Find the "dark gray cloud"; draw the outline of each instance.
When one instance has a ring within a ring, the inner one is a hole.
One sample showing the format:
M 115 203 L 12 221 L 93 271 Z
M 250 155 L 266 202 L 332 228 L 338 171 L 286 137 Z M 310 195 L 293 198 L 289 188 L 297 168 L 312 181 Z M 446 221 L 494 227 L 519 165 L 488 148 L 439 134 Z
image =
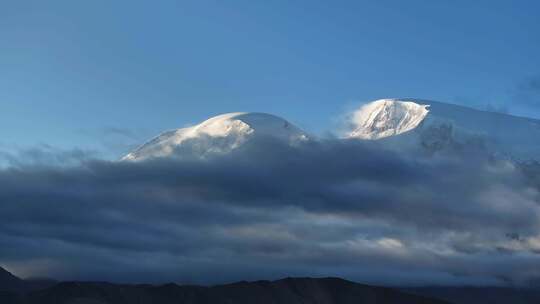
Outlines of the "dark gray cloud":
M 66 166 L 50 165 L 49 157 L 37 157 L 38 161 L 14 161 L 0 173 L 0 264 L 22 275 L 51 276 L 63 279 L 82 279 L 151 282 L 172 281 L 198 283 L 213 283 L 233 280 L 273 278 L 285 276 L 340 276 L 365 282 L 390 284 L 521 283 L 540 277 L 536 266 L 540 261 L 540 209 L 537 165 L 518 166 L 465 151 L 450 156 L 439 154 L 429 157 L 418 151 L 395 151 L 384 148 L 380 143 L 339 140 L 309 142 L 293 147 L 268 139 L 260 139 L 249 143 L 229 154 L 202 160 L 159 159 L 143 162 L 111 162 L 78 157 L 79 161 Z M 56 157 L 72 159 L 71 154 Z
M 0 147 L 0 167 L 12 166 L 34 165 L 45 164 L 59 166 L 71 166 L 80 164 L 83 161 L 89 159 L 94 159 L 100 154 L 96 151 L 94 151 L 79 149 L 65 150 L 56 148 L 46 144 L 42 144 L 32 148 L 20 149 L 16 147 Z
M 531 77 L 530 77 L 523 82 L 520 87 L 523 90 L 538 94 L 540 94 L 540 75 L 535 76 Z
M 538 112 L 540 105 L 540 75 L 534 75 L 525 78 L 518 83 L 517 87 L 513 91 L 511 100 L 508 106 L 513 107 L 522 107 L 535 112 L 530 115 L 538 117 Z

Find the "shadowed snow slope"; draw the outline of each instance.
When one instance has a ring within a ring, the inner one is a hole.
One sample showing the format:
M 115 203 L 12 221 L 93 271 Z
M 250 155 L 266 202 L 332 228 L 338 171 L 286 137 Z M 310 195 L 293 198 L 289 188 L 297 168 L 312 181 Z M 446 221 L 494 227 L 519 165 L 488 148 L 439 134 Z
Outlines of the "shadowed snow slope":
M 209 119 L 195 126 L 168 131 L 161 134 L 125 156 L 121 159 L 137 161 L 155 157 L 174 156 L 180 157 L 185 156 L 205 157 L 212 154 L 229 152 L 256 136 L 268 136 L 292 143 L 299 140 L 307 140 L 307 135 L 301 130 L 280 117 L 263 113 L 243 113 L 239 112 L 220 115 Z
M 516 160 L 540 160 L 540 120 L 513 116 L 506 114 L 476 110 L 471 108 L 425 100 L 403 99 L 381 99 L 363 106 L 355 112 L 352 119 L 353 129 L 347 136 L 348 138 L 371 139 L 379 139 L 394 140 L 398 138 L 404 143 L 418 142 L 425 148 L 432 151 L 442 150 L 447 148 L 460 149 L 471 147 L 485 149 L 494 155 Z

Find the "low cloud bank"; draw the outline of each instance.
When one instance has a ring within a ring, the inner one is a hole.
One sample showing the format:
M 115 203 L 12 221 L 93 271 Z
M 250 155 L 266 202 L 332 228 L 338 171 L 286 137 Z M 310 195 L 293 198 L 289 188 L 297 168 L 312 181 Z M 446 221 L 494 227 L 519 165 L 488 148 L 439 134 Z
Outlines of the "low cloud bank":
M 330 140 L 302 143 L 293 147 L 267 138 L 252 141 L 231 153 L 206 159 L 158 159 L 142 162 L 113 162 L 88 159 L 82 151 L 54 154 L 54 165 L 50 165 L 51 154 L 34 151 L 32 162 L 26 162 L 27 154 L 11 155 L 10 165 L 0 171 L 0 264 L 23 276 L 47 276 L 63 279 L 141 282 L 219 283 L 236 280 L 269 279 L 287 276 L 338 276 L 367 283 L 397 285 L 446 284 L 529 284 L 540 279 L 540 172 L 537 164 L 518 165 L 465 151 L 451 155 L 426 155 L 418 151 L 396 152 L 377 142 Z

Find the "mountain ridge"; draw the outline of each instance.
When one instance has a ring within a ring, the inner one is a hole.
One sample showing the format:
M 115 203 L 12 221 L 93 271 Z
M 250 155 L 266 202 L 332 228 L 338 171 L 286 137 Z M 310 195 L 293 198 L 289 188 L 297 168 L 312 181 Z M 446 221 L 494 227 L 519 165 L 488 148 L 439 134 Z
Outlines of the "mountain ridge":
M 0 291 L 13 290 L 18 290 L 22 289 L 24 285 L 24 281 L 21 279 L 17 277 L 7 270 L 0 266 Z
M 516 304 L 531 304 L 540 302 L 540 290 L 532 288 L 453 286 L 399 287 L 385 287 L 362 284 L 335 277 L 312 278 L 308 277 L 287 277 L 277 280 L 238 281 L 231 283 L 211 286 L 183 285 L 172 283 L 158 285 L 146 284 L 127 284 L 103 282 L 84 282 L 72 281 L 60 282 L 53 285 L 14 290 L 10 290 L 0 284 L 0 303 L 5 304 L 142 304 L 150 303 L 169 304 L 242 304 L 246 303 L 271 304 L 350 304 L 354 303 L 375 304 L 451 304 L 469 304 L 487 302 L 495 304 L 511 303 Z M 0 267 L 1 273 L 10 273 Z M 9 276 L 23 281 L 12 274 Z
M 4 304 L 98 304 L 126 304 L 136 303 L 143 304 L 150 303 L 171 304 L 175 303 L 198 304 L 241 304 L 245 303 L 272 304 L 351 304 L 355 303 L 376 304 L 396 303 L 405 304 L 445 304 L 450 303 L 445 301 L 412 294 L 391 288 L 365 285 L 338 278 L 286 278 L 281 280 L 271 281 L 264 280 L 251 282 L 244 281 L 228 284 L 204 287 L 172 284 L 158 285 L 127 285 L 102 282 L 63 282 L 52 287 L 17 296 L 10 294 L 0 295 L 0 300 Z
M 380 99 L 363 105 L 353 113 L 350 123 L 351 131 L 337 139 L 376 140 L 391 142 L 397 149 L 420 147 L 432 153 L 444 150 L 483 150 L 494 157 L 518 161 L 540 161 L 540 120 L 532 118 L 482 110 L 463 106 L 422 99 L 404 98 Z M 166 131 L 143 144 L 123 157 L 122 161 L 138 161 L 160 157 L 196 159 L 204 159 L 212 156 L 231 152 L 248 142 L 255 136 L 268 136 L 280 139 L 293 145 L 298 142 L 317 139 L 286 120 L 272 114 L 260 113 L 235 112 L 219 115 L 208 119 L 194 126 Z

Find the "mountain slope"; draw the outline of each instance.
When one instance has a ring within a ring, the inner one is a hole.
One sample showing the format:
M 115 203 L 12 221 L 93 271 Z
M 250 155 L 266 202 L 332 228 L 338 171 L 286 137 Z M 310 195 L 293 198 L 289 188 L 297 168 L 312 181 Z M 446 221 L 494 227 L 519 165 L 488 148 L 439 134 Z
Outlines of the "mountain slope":
M 20 279 L 6 270 L 1 267 L 0 268 L 0 291 L 5 291 L 7 290 L 12 291 L 16 291 L 20 290 L 24 288 L 24 280 Z
M 44 289 L 52 286 L 57 283 L 55 280 L 42 278 L 43 279 L 26 279 L 24 280 L 17 277 L 1 267 L 0 268 L 0 292 L 25 292 L 35 290 Z M 0 303 L 4 303 L 1 300 Z
M 170 284 L 161 286 L 141 285 L 118 285 L 106 283 L 62 283 L 48 289 L 11 299 L 7 302 L 7 296 L 2 304 L 98 304 L 130 304 L 135 303 L 144 304 L 148 303 L 171 304 L 244 304 L 347 304 L 359 303 L 368 304 L 384 304 L 388 303 L 405 304 L 442 304 L 447 302 L 411 294 L 388 288 L 368 286 L 334 278 L 313 279 L 309 278 L 288 278 L 283 280 L 273 281 L 242 282 L 211 287 L 181 286 Z
M 540 289 L 533 289 L 502 287 L 421 287 L 419 288 L 412 288 L 404 289 L 404 291 L 426 296 L 428 297 L 442 299 L 457 304 L 474 304 L 479 303 L 502 304 L 533 304 L 540 303 Z
M 227 153 L 239 147 L 254 137 L 268 136 L 292 143 L 299 140 L 304 140 L 309 137 L 301 130 L 284 119 L 270 114 L 260 113 L 244 113 L 240 112 L 220 115 L 209 119 L 195 126 L 168 131 L 161 134 L 123 157 L 122 160 L 137 161 L 158 157 L 199 157 L 203 158 L 215 154 Z
M 416 128 L 425 118 L 429 112 L 428 105 L 425 105 L 409 101 L 397 101 L 384 99 L 372 102 L 363 106 L 360 110 L 355 112 L 353 119 L 357 125 L 355 129 L 348 136 L 363 139 L 379 139 L 404 133 Z
M 520 117 L 499 113 L 482 111 L 455 105 L 423 100 L 407 99 L 381 99 L 365 105 L 355 112 L 352 121 L 354 128 L 346 137 L 371 140 L 378 139 L 392 140 L 399 138 L 406 142 L 415 141 L 427 149 L 433 151 L 449 148 L 475 148 L 484 149 L 494 155 L 521 161 L 540 160 L 540 120 Z

